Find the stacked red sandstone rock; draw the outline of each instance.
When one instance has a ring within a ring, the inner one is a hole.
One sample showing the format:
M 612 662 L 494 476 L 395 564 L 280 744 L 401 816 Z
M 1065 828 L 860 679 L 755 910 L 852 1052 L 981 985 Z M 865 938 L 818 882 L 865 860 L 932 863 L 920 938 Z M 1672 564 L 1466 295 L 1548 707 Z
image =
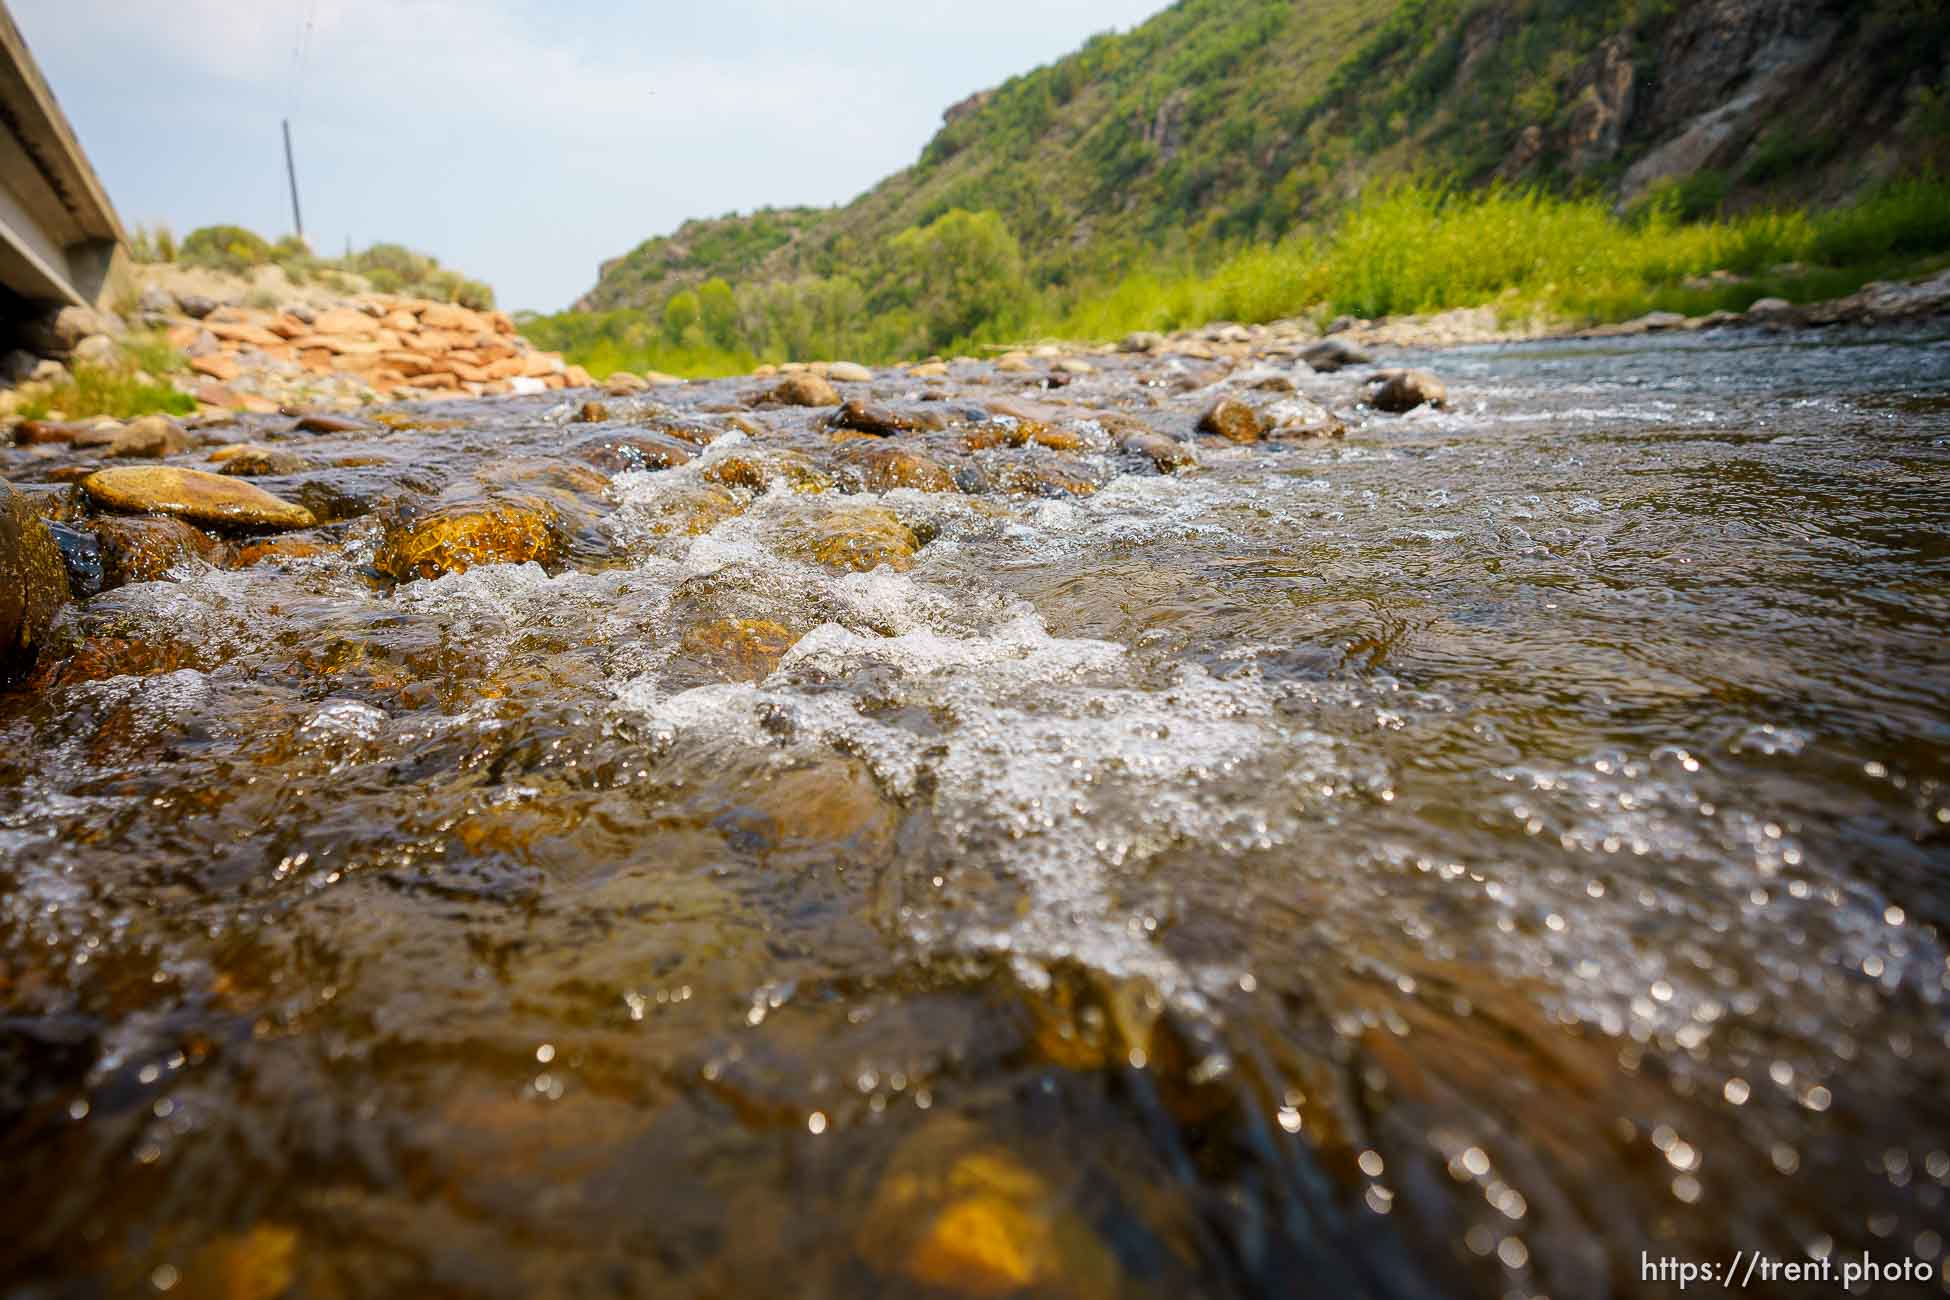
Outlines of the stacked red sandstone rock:
M 331 309 L 217 307 L 201 320 L 182 320 L 168 327 L 169 342 L 189 355 L 191 368 L 210 382 L 199 383 L 194 395 L 206 405 L 247 409 L 276 406 L 264 394 L 307 376 L 351 378 L 381 397 L 405 400 L 531 392 L 590 384 L 590 377 L 580 367 L 566 365 L 559 354 L 539 351 L 517 333 L 513 321 L 501 311 L 478 312 L 456 305 L 384 295 L 368 295 Z

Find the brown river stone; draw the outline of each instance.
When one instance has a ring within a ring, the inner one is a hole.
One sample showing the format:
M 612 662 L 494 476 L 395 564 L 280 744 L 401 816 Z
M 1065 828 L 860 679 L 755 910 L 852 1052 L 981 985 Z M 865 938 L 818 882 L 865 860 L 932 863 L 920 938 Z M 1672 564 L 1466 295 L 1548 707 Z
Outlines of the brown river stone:
M 161 513 L 199 524 L 251 529 L 310 528 L 316 521 L 309 510 L 231 477 L 172 466 L 110 468 L 88 475 L 81 486 L 99 506 L 118 511 Z

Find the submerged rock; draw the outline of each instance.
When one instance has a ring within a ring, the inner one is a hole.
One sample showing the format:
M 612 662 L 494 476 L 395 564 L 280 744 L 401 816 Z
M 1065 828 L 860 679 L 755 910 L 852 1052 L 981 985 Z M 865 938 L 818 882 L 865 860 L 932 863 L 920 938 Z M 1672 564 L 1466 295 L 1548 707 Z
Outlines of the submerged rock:
M 697 625 L 687 631 L 681 642 L 682 650 L 694 658 L 706 661 L 723 672 L 728 681 L 756 681 L 768 676 L 797 639 L 788 629 L 775 622 L 759 619 L 725 618 Z
M 626 472 L 669 469 L 685 464 L 694 458 L 695 452 L 677 438 L 650 435 L 606 435 L 575 444 L 568 453 L 596 468 L 613 474 Z
M 832 477 L 820 469 L 803 453 L 787 450 L 774 450 L 761 455 L 725 456 L 708 465 L 701 473 L 706 480 L 727 487 L 736 487 L 760 493 L 779 485 L 794 493 L 822 493 L 835 486 Z
M 552 513 L 534 506 L 490 498 L 474 497 L 437 504 L 425 511 L 404 505 L 389 513 L 382 542 L 373 562 L 376 568 L 398 581 L 433 578 L 491 564 L 552 563 L 559 557 L 559 545 Z
M 996 479 L 1003 491 L 1016 495 L 1046 497 L 1089 496 L 1097 492 L 1099 484 L 1086 465 L 1075 457 L 1059 456 L 1004 467 L 997 472 Z
M 1068 1189 L 1029 1166 L 1009 1150 L 982 1142 L 980 1134 L 961 1121 L 947 1120 L 923 1128 L 895 1151 L 856 1237 L 856 1248 L 875 1269 L 920 1286 L 963 1296 L 992 1297 L 1024 1292 L 1078 1298 L 1118 1294 L 1118 1269 L 1115 1257 L 1074 1208 Z
M 31 501 L 0 481 L 0 686 L 10 683 L 32 668 L 55 614 L 69 598 L 69 580 L 59 547 Z
M 162 516 L 104 516 L 94 521 L 94 535 L 99 547 L 103 591 L 127 585 L 161 580 L 171 568 L 189 559 L 219 566 L 224 561 L 227 549 L 221 541 L 179 519 Z
M 1257 442 L 1260 438 L 1264 427 L 1259 415 L 1248 405 L 1234 398 L 1222 398 L 1213 404 L 1201 417 L 1197 426 L 1200 431 L 1218 435 L 1239 443 Z
M 1352 366 L 1372 364 L 1373 356 L 1343 340 L 1330 337 L 1308 348 L 1301 354 L 1301 358 L 1316 372 L 1330 373 Z
M 1446 387 L 1434 375 L 1422 370 L 1394 370 L 1382 372 L 1374 377 L 1378 385 L 1370 396 L 1371 403 L 1378 410 L 1390 413 L 1405 413 L 1425 404 L 1437 407 L 1446 405 L 1447 398 Z
M 1122 451 L 1147 458 L 1159 472 L 1167 474 L 1195 466 L 1197 462 L 1193 448 L 1187 444 L 1158 433 L 1137 433 L 1126 437 L 1122 444 Z
M 162 466 L 103 469 L 82 480 L 82 487 L 97 504 L 112 510 L 166 514 L 196 523 L 250 529 L 308 528 L 316 522 L 310 510 L 235 479 L 198 470 Z
M 867 572 L 883 564 L 901 572 L 912 568 L 920 543 L 914 532 L 891 511 L 880 507 L 854 507 L 824 516 L 814 524 L 810 550 L 816 562 L 830 568 Z
M 1304 397 L 1293 396 L 1278 401 L 1267 408 L 1265 416 L 1270 429 L 1269 436 L 1276 438 L 1320 438 L 1345 436 L 1345 424 L 1320 405 Z
M 956 490 L 955 478 L 945 467 L 928 457 L 894 447 L 877 445 L 861 445 L 856 448 L 849 447 L 842 454 L 843 461 L 856 469 L 865 488 L 871 491 L 885 491 L 897 488 L 910 488 L 926 492 L 951 492 Z

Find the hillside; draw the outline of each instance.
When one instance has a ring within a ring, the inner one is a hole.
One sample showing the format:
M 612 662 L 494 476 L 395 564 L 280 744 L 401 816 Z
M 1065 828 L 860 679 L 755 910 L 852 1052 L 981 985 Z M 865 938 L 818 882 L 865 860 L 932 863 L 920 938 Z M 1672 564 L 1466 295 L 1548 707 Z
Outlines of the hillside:
M 1424 311 L 1497 302 L 1535 318 L 1587 324 L 1655 310 L 1741 310 L 1764 296 L 1807 302 L 1851 293 L 1873 279 L 1932 270 L 1950 247 L 1950 172 L 1950 7 L 1937 0 L 1183 0 L 1127 33 L 1097 36 L 1072 55 L 954 104 L 917 162 L 840 208 L 782 209 L 694 222 L 604 265 L 599 283 L 569 312 L 527 321 L 530 335 L 587 366 L 722 375 L 761 361 L 906 358 L 1042 335 L 1100 337 L 1228 319 Z
M 955 209 L 997 212 L 1021 247 L 1029 276 L 1046 284 L 1123 265 L 1141 256 L 1278 237 L 1301 223 L 1323 221 L 1372 178 L 1411 171 L 1479 186 L 1497 180 L 1603 193 L 1628 202 L 1667 187 L 1685 209 L 1844 198 L 1872 180 L 1929 162 L 1950 163 L 1950 9 L 1929 0 L 1195 0 L 1183 0 L 1127 34 L 1098 36 L 1076 53 L 953 106 L 919 160 L 841 209 L 798 209 L 696 223 L 608 264 L 581 309 L 657 308 L 675 292 L 716 275 L 730 281 L 875 272 L 893 238 Z
M 744 217 L 734 214 L 719 218 L 688 221 L 673 234 L 649 239 L 627 254 L 601 264 L 597 286 L 575 304 L 574 310 L 589 312 L 662 302 L 674 292 L 717 278 L 735 281 L 751 278 L 777 252 L 793 243 L 802 232 L 815 228 L 829 213 L 824 208 L 764 209 Z

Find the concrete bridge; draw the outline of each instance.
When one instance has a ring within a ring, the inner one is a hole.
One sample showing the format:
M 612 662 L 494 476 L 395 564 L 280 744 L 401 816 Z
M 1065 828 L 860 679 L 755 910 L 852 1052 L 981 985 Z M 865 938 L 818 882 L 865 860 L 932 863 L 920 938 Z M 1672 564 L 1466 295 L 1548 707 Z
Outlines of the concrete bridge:
M 104 306 L 126 261 L 123 230 L 111 203 L 5 5 L 0 1 L 0 286 L 14 299 L 36 304 Z

